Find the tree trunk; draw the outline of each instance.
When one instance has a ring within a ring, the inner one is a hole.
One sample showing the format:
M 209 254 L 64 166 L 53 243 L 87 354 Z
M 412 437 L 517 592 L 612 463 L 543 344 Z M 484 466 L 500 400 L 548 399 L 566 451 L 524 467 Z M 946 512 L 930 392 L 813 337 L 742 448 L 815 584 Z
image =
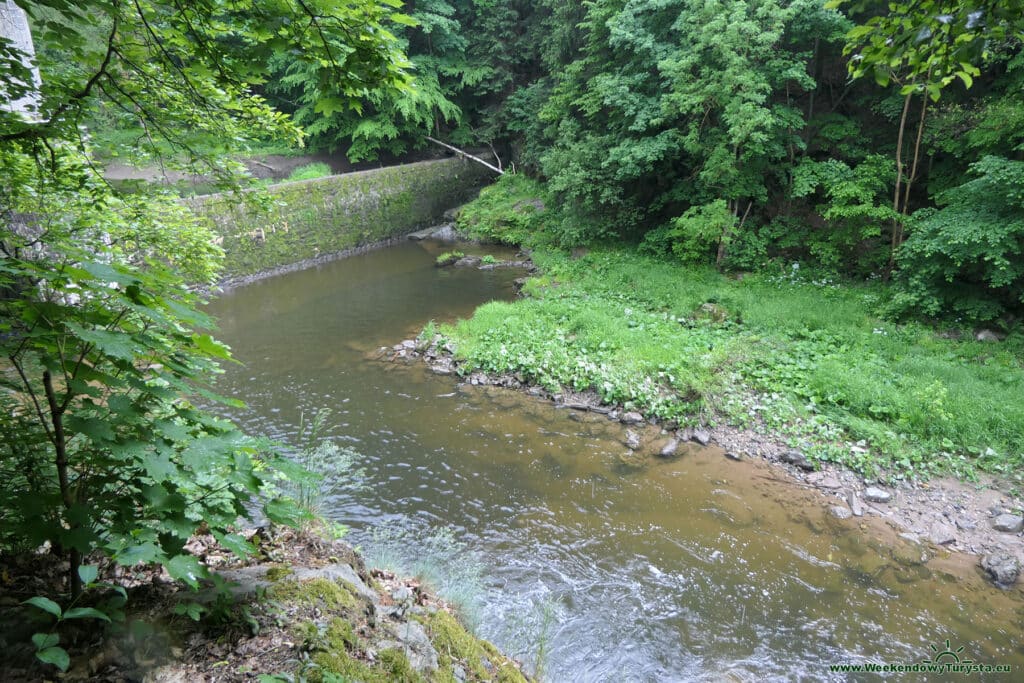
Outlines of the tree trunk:
M 67 442 L 63 424 L 64 409 L 57 400 L 53 386 L 52 377 L 49 371 L 43 371 L 43 382 L 50 414 L 50 419 L 53 429 L 53 442 L 55 450 L 55 463 L 62 502 L 66 513 L 70 512 L 75 502 L 69 479 L 69 465 L 67 457 Z M 81 552 L 72 546 L 69 553 L 69 565 L 68 584 L 72 601 L 76 600 L 80 596 L 82 589 L 81 579 L 78 572 L 81 562 Z M 70 523 L 70 530 L 74 531 L 78 525 L 74 523 Z
M 893 212 L 899 215 L 901 206 L 901 192 L 903 173 L 903 163 L 902 159 L 903 141 L 912 94 L 908 94 L 905 98 L 904 104 L 900 119 L 896 151 L 896 178 L 893 199 Z M 884 277 L 885 281 L 890 278 L 895 265 L 895 259 L 899 237 L 902 231 L 902 221 L 900 216 L 894 216 L 892 224 L 891 245 L 889 259 Z

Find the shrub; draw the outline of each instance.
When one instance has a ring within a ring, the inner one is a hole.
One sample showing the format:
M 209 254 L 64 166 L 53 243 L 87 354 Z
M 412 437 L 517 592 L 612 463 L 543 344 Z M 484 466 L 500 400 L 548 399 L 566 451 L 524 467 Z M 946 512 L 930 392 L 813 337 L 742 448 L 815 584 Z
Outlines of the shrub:
M 989 156 L 971 166 L 975 178 L 940 195 L 941 208 L 934 210 L 921 210 L 914 214 L 913 233 L 900 250 L 898 282 L 900 291 L 892 303 L 898 312 L 924 314 L 930 316 L 959 316 L 972 321 L 990 321 L 1006 313 L 1020 314 L 1024 307 L 1024 162 Z

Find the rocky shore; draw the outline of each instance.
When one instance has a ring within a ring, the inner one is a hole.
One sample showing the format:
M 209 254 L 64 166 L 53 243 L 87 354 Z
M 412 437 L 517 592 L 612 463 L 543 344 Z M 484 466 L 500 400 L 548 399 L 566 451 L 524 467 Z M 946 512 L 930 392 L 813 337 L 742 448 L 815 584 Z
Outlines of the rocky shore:
M 459 622 L 452 608 L 417 581 L 367 567 L 348 544 L 293 530 L 260 528 L 245 533 L 260 550 L 247 561 L 240 561 L 209 536 L 195 536 L 188 549 L 213 570 L 213 581 L 196 593 L 149 567 L 106 567 L 102 577 L 128 589 L 129 599 L 124 622 L 103 630 L 84 620 L 62 635 L 73 664 L 62 681 L 137 681 L 174 683 L 357 680 L 367 683 L 426 682 L 529 681 L 517 664 L 500 653 L 494 646 L 473 636 Z M 0 681 L 36 681 L 48 679 L 47 671 L 34 657 L 28 637 L 37 627 L 34 614 L 14 599 L 0 603 L 0 641 L 6 653 L 0 665 Z M 15 596 L 20 585 L 29 595 L 41 592 L 37 582 L 48 573 L 36 566 L 31 573 L 4 565 L 5 596 Z
M 490 375 L 467 366 L 456 356 L 457 349 L 440 335 L 430 339 L 409 339 L 381 351 L 381 356 L 395 362 L 423 362 L 436 375 L 451 375 L 470 385 L 495 386 L 520 391 L 552 403 L 558 408 L 599 414 L 622 425 L 627 457 L 684 458 L 690 445 L 721 448 L 723 456 L 734 460 L 761 458 L 783 470 L 794 485 L 819 490 L 822 504 L 835 517 L 855 525 L 867 518 L 878 519 L 894 529 L 903 541 L 920 547 L 923 556 L 939 553 L 962 553 L 977 556 L 977 567 L 993 585 L 1006 589 L 1016 588 L 1024 559 L 1024 520 L 1019 499 L 1007 492 L 1005 484 L 993 479 L 971 484 L 948 478 L 889 485 L 828 463 L 816 463 L 765 428 L 740 429 L 726 425 L 681 426 L 617 406 L 604 404 L 595 392 L 550 391 L 531 383 L 522 375 Z M 852 443 L 849 448 L 863 447 Z

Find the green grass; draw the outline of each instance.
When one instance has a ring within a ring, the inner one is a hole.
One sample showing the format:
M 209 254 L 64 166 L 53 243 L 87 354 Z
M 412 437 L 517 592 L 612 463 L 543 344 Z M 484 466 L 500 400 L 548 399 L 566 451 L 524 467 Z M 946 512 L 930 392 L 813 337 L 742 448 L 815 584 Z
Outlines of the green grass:
M 321 162 L 315 162 L 298 167 L 293 170 L 287 178 L 285 182 L 289 182 L 315 179 L 330 176 L 332 172 L 328 164 Z
M 679 422 L 724 421 L 742 426 L 762 424 L 819 459 L 834 461 L 870 475 L 923 476 L 948 471 L 967 478 L 982 470 L 1016 475 L 1024 461 L 1024 339 L 1019 331 L 1000 344 L 944 340 L 923 324 L 894 324 L 875 315 L 887 295 L 881 287 L 798 281 L 789 275 L 750 275 L 738 281 L 709 269 L 692 268 L 621 250 L 597 250 L 575 260 L 558 253 L 536 253 L 535 259 L 546 274 L 526 285 L 530 298 L 511 303 L 490 303 L 478 309 L 473 318 L 444 329 L 471 366 L 491 372 L 518 372 L 549 388 L 595 389 L 605 400 Z M 714 303 L 725 319 L 701 311 L 705 303 Z

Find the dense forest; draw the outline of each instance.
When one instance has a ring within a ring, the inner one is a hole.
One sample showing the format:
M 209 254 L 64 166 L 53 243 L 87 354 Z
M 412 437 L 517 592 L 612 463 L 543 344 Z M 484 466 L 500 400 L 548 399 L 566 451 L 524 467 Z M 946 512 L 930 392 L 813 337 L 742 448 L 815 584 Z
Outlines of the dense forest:
M 276 57 L 262 93 L 306 129 L 311 146 L 343 150 L 354 160 L 422 148 L 425 135 L 495 151 L 506 164 L 544 182 L 556 196 L 561 216 L 546 228 L 565 247 L 614 239 L 639 243 L 649 251 L 740 270 L 762 269 L 774 261 L 810 263 L 848 278 L 895 278 L 900 293 L 893 303 L 895 314 L 1012 322 L 1024 301 L 1024 227 L 1020 194 L 1024 177 L 1024 63 L 1020 48 L 1023 8 L 1018 2 L 933 2 L 890 5 L 868 2 L 691 1 L 495 2 L 431 0 L 406 7 L 410 22 L 397 31 L 416 81 L 412 90 L 375 89 L 350 107 L 326 105 L 319 67 Z

